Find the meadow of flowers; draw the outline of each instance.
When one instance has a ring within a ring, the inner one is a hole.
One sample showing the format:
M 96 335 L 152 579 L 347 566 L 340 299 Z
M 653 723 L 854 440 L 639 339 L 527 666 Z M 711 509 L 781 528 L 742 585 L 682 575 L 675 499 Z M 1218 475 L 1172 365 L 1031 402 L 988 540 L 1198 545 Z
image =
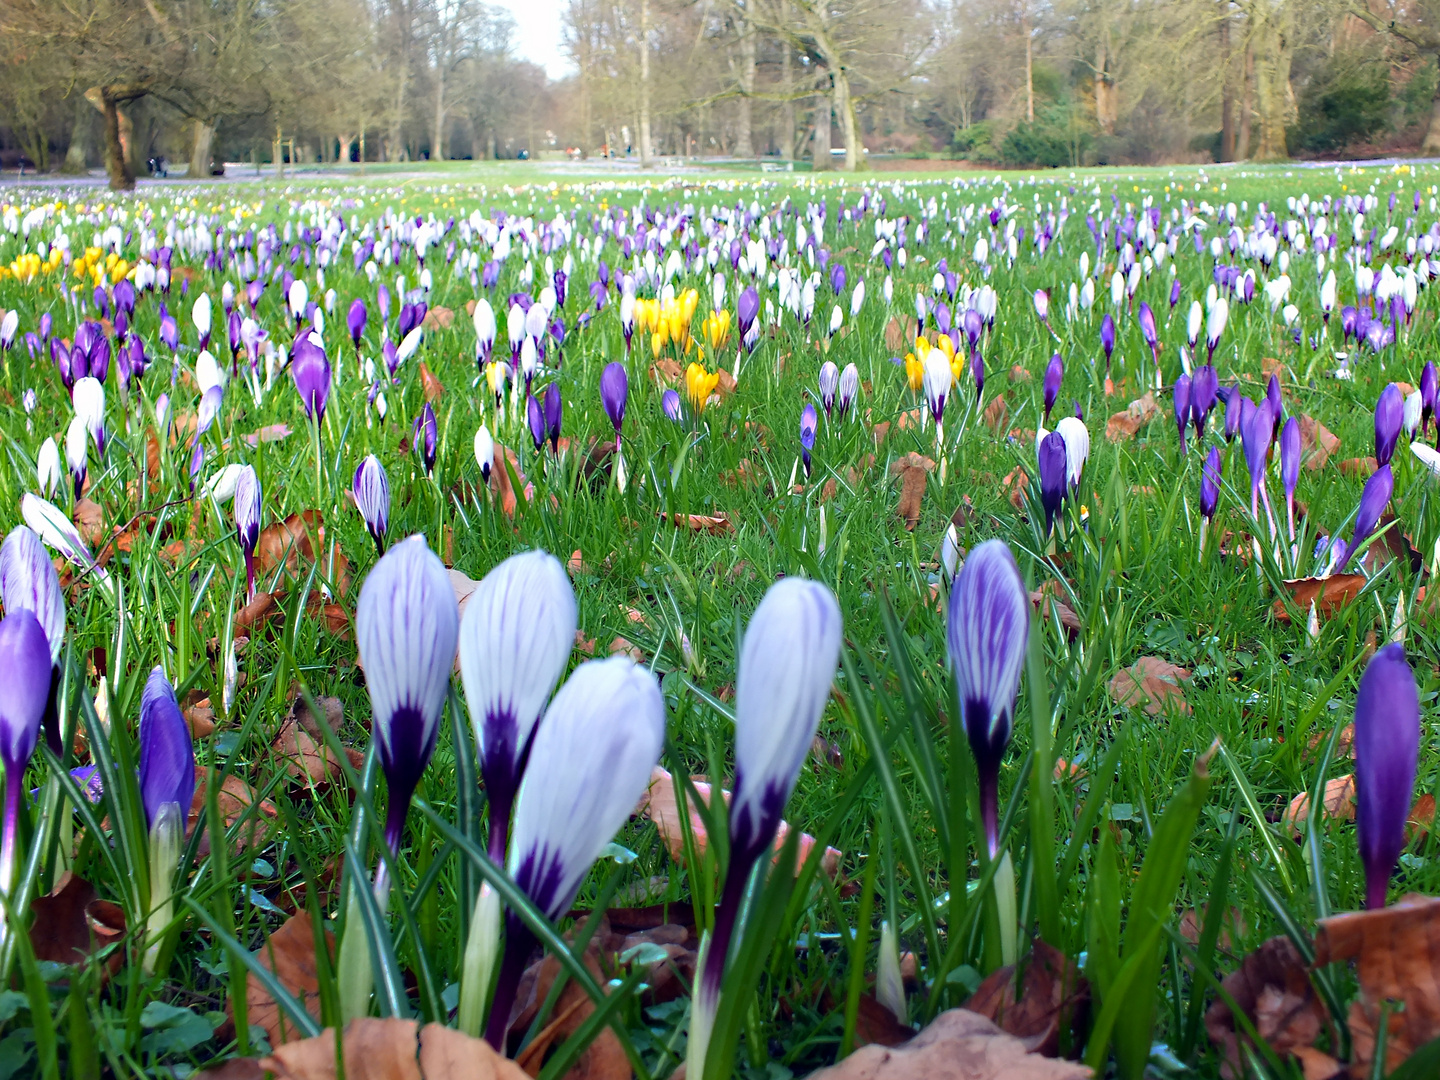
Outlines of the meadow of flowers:
M 461 183 L 155 186 L 130 196 L 33 186 L 0 193 L 0 604 L 0 916 L 0 1080 L 13 1076 L 780 1077 L 1304 1077 L 1440 1076 L 1440 872 L 1435 845 L 1439 438 L 1440 169 L 1403 166 L 1207 174 L 1194 169 L 895 181 L 689 180 L 484 188 Z

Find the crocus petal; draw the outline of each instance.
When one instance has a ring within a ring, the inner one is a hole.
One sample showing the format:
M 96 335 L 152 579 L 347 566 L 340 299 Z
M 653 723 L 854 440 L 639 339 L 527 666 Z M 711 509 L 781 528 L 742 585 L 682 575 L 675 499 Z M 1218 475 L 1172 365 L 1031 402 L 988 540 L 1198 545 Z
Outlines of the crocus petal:
M 1376 652 L 1362 676 L 1357 695 L 1354 723 L 1354 748 L 1357 795 L 1357 840 L 1366 876 L 1367 907 L 1384 907 L 1389 878 L 1405 843 L 1406 824 L 1414 789 L 1420 732 L 1418 689 L 1402 645 L 1390 644 Z
M 26 525 L 18 525 L 8 534 L 0 548 L 0 598 L 7 613 L 23 610 L 29 610 L 39 622 L 48 642 L 52 665 L 58 663 L 65 633 L 65 614 L 64 601 L 55 569 L 39 537 Z
M 142 695 L 139 730 L 139 785 L 148 825 L 153 825 L 166 803 L 177 803 L 183 813 L 188 813 L 194 792 L 194 758 L 191 732 L 163 669 L 157 665 L 148 678 Z

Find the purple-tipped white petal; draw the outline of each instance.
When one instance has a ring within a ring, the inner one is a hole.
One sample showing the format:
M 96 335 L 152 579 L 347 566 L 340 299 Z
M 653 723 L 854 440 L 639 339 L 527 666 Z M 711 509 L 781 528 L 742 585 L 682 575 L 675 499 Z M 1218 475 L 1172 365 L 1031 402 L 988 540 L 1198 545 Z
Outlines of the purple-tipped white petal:
M 842 620 L 839 606 L 829 588 L 819 583 L 789 576 L 771 587 L 746 627 L 736 679 L 736 783 L 730 814 L 733 859 L 747 853 L 751 857 L 769 846 L 815 734 L 834 679 L 841 644 Z
M 665 728 L 665 704 L 653 675 L 624 656 L 582 663 L 557 693 L 536 733 L 529 766 L 517 798 L 514 829 L 507 865 L 516 882 L 551 919 L 559 918 L 569 907 L 591 865 L 627 819 L 647 785 L 661 751 Z
M 387 529 L 390 506 L 390 494 L 388 476 L 382 464 L 373 453 L 365 457 L 357 468 L 352 490 L 355 501 L 370 534 L 378 544 L 382 541 Z
M 59 508 L 31 493 L 25 493 L 21 500 L 21 511 L 24 521 L 40 538 L 45 544 L 80 569 L 93 572 L 98 580 L 104 581 L 108 576 L 95 562 L 87 546 L 72 522 Z
M 1055 429 L 1065 442 L 1066 458 L 1066 473 L 1071 487 L 1078 484 L 1090 451 L 1090 437 L 1084 421 L 1074 416 L 1065 416 L 1058 421 Z
M 975 547 L 968 556 L 951 593 L 947 643 L 958 686 L 960 706 L 965 726 L 978 760 L 989 756 L 997 762 L 1009 741 L 1014 704 L 1028 646 L 1030 601 L 1010 548 L 1002 541 L 994 538 Z
M 262 505 L 262 492 L 259 479 L 253 466 L 244 465 L 238 474 L 234 490 L 234 513 L 238 540 L 244 550 L 253 552 L 259 537 Z
M 65 613 L 63 596 L 54 567 L 39 537 L 28 527 L 19 524 L 10 532 L 0 546 L 0 599 L 7 613 L 28 609 L 36 618 L 47 638 L 52 665 L 58 664 L 65 633 Z

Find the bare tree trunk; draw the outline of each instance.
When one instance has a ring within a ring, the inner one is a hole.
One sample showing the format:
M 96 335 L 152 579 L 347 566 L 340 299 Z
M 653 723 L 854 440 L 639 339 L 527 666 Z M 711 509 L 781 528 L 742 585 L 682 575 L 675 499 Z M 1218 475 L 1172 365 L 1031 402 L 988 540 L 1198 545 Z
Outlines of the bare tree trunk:
M 844 162 L 844 171 L 854 172 L 864 168 L 865 164 L 847 71 L 841 66 L 836 69 L 834 83 L 835 113 L 840 123 L 842 139 L 845 151 Z
M 1033 58 L 1033 34 L 1031 23 L 1029 5 L 1027 0 L 1022 19 L 1022 32 L 1025 38 L 1025 64 L 1027 121 L 1033 123 L 1035 118 L 1034 107 Z
M 1249 160 L 1250 151 L 1253 102 L 1253 88 L 1255 61 L 1252 47 L 1247 43 L 1243 58 L 1242 87 L 1238 136 L 1234 160 Z
M 640 58 L 641 63 L 639 117 L 640 164 L 642 168 L 649 168 L 651 164 L 650 123 L 649 4 L 648 0 L 642 0 L 641 9 Z
M 740 36 L 740 66 L 739 79 L 741 95 L 737 103 L 737 135 L 735 153 L 737 157 L 748 158 L 756 156 L 752 139 L 752 97 L 755 87 L 756 63 L 756 43 L 753 29 L 741 14 L 737 19 Z
M 1222 18 L 1219 25 L 1222 83 L 1221 114 L 1221 136 L 1219 160 L 1223 162 L 1233 161 L 1235 157 L 1235 137 L 1230 55 L 1231 21 L 1227 12 Z
M 191 178 L 209 176 L 211 171 L 212 149 L 215 126 L 198 119 L 194 121 L 193 141 L 188 174 Z
M 796 111 L 793 99 L 787 99 L 782 106 L 781 143 L 781 156 L 786 161 L 792 161 L 795 153 L 796 127 Z M 791 92 L 792 64 L 792 48 L 788 42 L 782 42 L 782 85 L 786 93 Z
M 132 190 L 135 186 L 135 177 L 129 166 L 127 147 L 122 135 L 122 126 L 129 126 L 120 113 L 116 97 L 109 87 L 95 87 L 85 93 L 86 100 L 101 112 L 104 119 L 105 138 L 104 157 L 111 190 Z
M 75 102 L 76 111 L 70 142 L 61 171 L 73 175 L 84 174 L 87 170 L 87 164 L 89 152 L 90 118 L 90 104 L 83 98 L 77 98 Z
M 813 155 L 812 164 L 815 171 L 827 171 L 832 167 L 831 152 L 831 104 L 829 95 L 822 92 L 817 98 L 814 113 Z
M 1097 127 L 1103 135 L 1109 136 L 1114 135 L 1118 112 L 1114 85 L 1109 66 L 1109 52 L 1103 39 L 1098 47 L 1095 65 L 1094 86 L 1096 117 Z
M 445 65 L 442 57 L 436 66 L 436 94 L 434 124 L 434 132 L 432 140 L 431 156 L 432 160 L 445 160 L 443 140 L 446 111 L 445 104 Z
M 1422 150 L 1427 153 L 1435 153 L 1440 152 L 1440 81 L 1437 81 L 1437 86 L 1432 99 L 1432 110 L 1429 125 L 1422 146 Z M 1436 56 L 1437 65 L 1440 65 L 1440 55 Z
M 1284 11 L 1273 11 L 1267 15 L 1262 61 L 1258 63 L 1256 82 L 1260 124 L 1260 137 L 1255 156 L 1257 160 L 1271 161 L 1287 159 L 1286 125 L 1292 106 L 1289 80 L 1292 54 L 1289 42 L 1288 27 L 1283 21 Z

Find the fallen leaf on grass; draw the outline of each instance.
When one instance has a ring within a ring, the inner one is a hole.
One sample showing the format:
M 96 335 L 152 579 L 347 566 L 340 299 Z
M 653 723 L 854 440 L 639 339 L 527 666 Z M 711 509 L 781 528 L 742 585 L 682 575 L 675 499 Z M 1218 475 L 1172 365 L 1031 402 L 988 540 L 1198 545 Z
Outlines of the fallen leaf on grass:
M 1327 780 L 1322 798 L 1323 816 L 1345 820 L 1353 820 L 1355 816 L 1355 782 L 1352 774 Z M 1309 792 L 1301 792 L 1292 799 L 1282 817 L 1282 824 L 1288 827 L 1293 837 L 1299 837 L 1303 825 L 1307 822 L 1309 814 Z
M 918 523 L 929 474 L 935 467 L 935 462 L 929 458 L 912 451 L 891 464 L 891 473 L 901 478 L 902 489 L 897 511 L 906 529 L 912 531 Z
M 1037 938 L 1025 969 L 1017 996 L 1014 964 L 998 969 L 985 979 L 963 1008 L 986 1017 L 1006 1032 L 1020 1039 L 1026 1050 L 1054 1058 L 1060 1053 L 1062 1027 L 1068 1026 L 1073 1033 L 1071 1046 L 1082 1046 L 1088 1018 L 1090 989 L 1075 963 L 1057 949 Z
M 885 326 L 884 337 L 886 347 L 890 352 L 902 354 L 913 348 L 918 331 L 918 324 L 916 318 L 909 316 L 893 316 Z
M 432 405 L 440 401 L 444 394 L 444 387 L 442 382 L 429 368 L 422 360 L 419 367 L 424 400 Z
M 994 432 L 998 434 L 1004 427 L 1009 410 L 1004 395 L 999 395 L 986 407 L 983 416 L 984 423 Z
M 516 1064 L 497 1053 L 487 1043 L 435 1022 L 420 1028 L 415 1020 L 363 1018 L 352 1021 L 345 1029 L 342 1040 L 346 1080 L 524 1080 L 526 1075 Z M 244 1080 L 269 1073 L 277 1080 L 333 1080 L 337 1075 L 335 1029 L 327 1028 L 317 1037 L 287 1043 L 254 1064 L 260 1072 L 209 1073 L 213 1080 Z
M 1347 760 L 1353 758 L 1354 726 L 1353 722 L 1345 725 L 1336 737 L 1332 753 L 1332 761 Z M 1303 759 L 1307 763 L 1317 759 L 1320 753 L 1330 743 L 1331 731 L 1319 731 L 1312 735 L 1307 744 L 1307 751 Z
M 1288 937 L 1282 935 L 1267 940 L 1256 951 L 1245 957 L 1239 969 L 1224 978 L 1223 988 L 1256 1027 L 1259 1033 L 1281 1057 L 1314 1043 L 1326 1021 L 1326 1010 L 1317 998 L 1300 954 Z M 1225 1057 L 1221 1074 L 1230 1080 L 1249 1074 L 1241 1065 L 1240 1041 L 1249 1042 L 1237 1026 L 1231 1010 L 1222 997 L 1210 1005 L 1205 1017 L 1206 1032 Z
M 1339 448 L 1340 440 L 1320 423 L 1307 415 L 1299 418 L 1304 466 L 1309 471 L 1317 471 L 1323 467 L 1335 451 Z
M 1314 603 L 1318 617 L 1328 618 L 1340 608 L 1358 596 L 1368 581 L 1364 575 L 1342 573 L 1323 578 L 1313 577 L 1283 581 L 1284 586 L 1290 594 L 1294 608 L 1306 614 Z M 1272 606 L 1272 614 L 1278 621 L 1291 622 L 1290 612 L 1283 599 L 1277 599 Z
M 683 860 L 685 843 L 674 779 L 668 771 L 657 765 L 652 771 L 650 783 L 636 810 L 656 823 L 657 829 L 671 856 L 677 862 Z M 706 850 L 708 837 L 698 810 L 694 805 L 687 805 L 693 842 L 700 853 Z M 828 846 L 821 855 L 821 869 L 833 879 L 838 875 L 842 853 Z M 802 832 L 799 841 L 797 871 L 811 855 L 816 843 L 815 838 Z M 778 852 L 785 842 L 790 826 L 782 820 L 776 835 L 773 849 Z M 708 782 L 696 781 L 695 786 L 700 797 L 708 802 L 712 797 L 712 787 Z M 731 793 L 723 788 L 720 792 L 728 807 Z
M 277 423 L 264 426 L 254 432 L 244 435 L 243 438 L 247 445 L 253 449 L 264 443 L 280 441 L 289 436 L 293 432 L 287 424 Z
M 677 528 L 687 528 L 694 532 L 702 532 L 712 535 L 725 535 L 735 531 L 732 521 L 727 514 L 707 515 L 674 513 L 667 515 L 661 511 L 658 516 L 663 520 L 667 520 Z
M 1029 370 L 1018 364 L 1012 366 L 1009 375 L 1009 379 L 1010 383 L 1030 382 L 1033 378 L 1032 374 Z
M 108 535 L 104 525 L 104 512 L 102 506 L 97 502 L 88 498 L 82 498 L 75 503 L 72 517 L 78 531 L 92 550 L 97 550 L 103 545 Z
M 1093 1075 L 1089 1067 L 1026 1052 L 1023 1042 L 997 1028 L 990 1020 L 964 1009 L 952 1009 L 938 1015 L 934 1021 L 909 1041 L 894 1047 L 871 1045 L 859 1049 L 837 1065 L 812 1073 L 810 1080 L 958 1080 L 1087 1080 Z
M 903 1023 L 871 993 L 863 993 L 859 996 L 855 1032 L 855 1046 L 860 1047 L 872 1044 L 885 1047 L 900 1046 L 916 1036 L 915 1028 Z M 827 988 L 821 1000 L 821 1008 L 827 1011 L 837 1012 L 843 1009 L 843 1001 L 838 1000 Z
M 1179 683 L 1191 679 L 1191 672 L 1157 657 L 1142 657 L 1130 667 L 1122 670 L 1110 682 L 1108 687 L 1111 697 L 1119 704 L 1137 708 L 1142 706 L 1148 715 L 1156 716 L 1170 706 L 1184 714 L 1192 712 Z
M 439 305 L 435 307 L 428 309 L 421 325 L 425 331 L 448 330 L 454 323 L 454 313 L 452 309 Z
M 1370 456 L 1341 460 L 1339 467 L 1342 475 L 1349 477 L 1364 478 L 1369 477 L 1378 468 L 1376 458 Z
M 561 1045 L 582 1026 L 596 1008 L 584 990 L 572 978 L 564 986 L 546 1024 L 515 1060 L 515 1064 L 530 1077 L 538 1076 L 548 1051 Z M 632 1074 L 628 1059 L 616 1033 L 607 1026 L 584 1050 L 568 1075 L 575 1078 L 602 1080 L 629 1078 Z M 539 964 L 542 969 L 546 963 L 555 963 L 542 991 L 538 977 L 531 985 L 532 993 L 528 995 L 517 1019 L 512 1020 L 512 1032 L 518 1035 L 528 1029 L 553 984 L 559 966 L 548 955 Z M 593 943 L 584 956 L 584 964 L 603 988 L 607 981 L 600 969 Z
M 501 444 L 495 443 L 495 463 L 491 470 L 490 477 L 491 488 L 499 500 L 502 510 L 506 516 L 513 519 L 519 504 L 510 476 L 511 469 L 520 483 L 522 494 L 528 504 L 534 497 L 534 487 L 527 480 L 519 465 L 519 461 L 515 451 Z M 507 460 L 509 464 L 509 470 L 503 465 Z
M 1015 509 L 1023 511 L 1025 507 L 1025 493 L 1029 483 L 1029 477 L 1022 466 L 1017 466 L 1009 472 L 1001 482 L 1001 494 L 1008 492 L 1008 500 Z
M 663 358 L 652 364 L 651 373 L 656 382 L 665 385 L 675 385 L 683 380 L 683 373 L 679 366 L 673 359 Z
M 1030 593 L 1030 600 L 1037 613 L 1048 622 L 1052 616 L 1052 611 L 1058 619 L 1069 640 L 1075 640 L 1081 632 L 1082 626 L 1079 617 L 1067 601 L 1060 597 L 1060 587 L 1057 582 L 1049 581 L 1042 585 L 1040 589 Z
M 1386 1071 L 1403 1063 L 1417 1048 L 1440 1036 L 1440 986 L 1435 975 L 1440 968 L 1440 898 L 1409 896 L 1388 908 L 1343 914 L 1320 920 L 1315 940 L 1315 966 L 1341 961 L 1355 961 L 1360 992 L 1350 1006 L 1348 1020 L 1353 1042 L 1351 1077 L 1369 1077 L 1382 1005 L 1388 1001 L 1404 1002 L 1404 1008 L 1390 1010 L 1385 1052 Z
M 257 543 L 255 557 L 257 576 L 267 579 L 283 568 L 284 574 L 297 584 L 303 585 L 309 574 L 310 567 L 318 564 L 317 580 L 329 581 L 338 595 L 346 595 L 350 584 L 349 561 L 336 545 L 329 544 L 322 516 L 318 510 L 312 509 L 291 514 L 282 521 L 274 523 L 262 530 Z
M 1158 414 L 1158 405 L 1153 393 L 1148 392 L 1142 397 L 1131 402 L 1124 411 L 1113 414 L 1106 423 L 1106 437 L 1109 442 L 1116 443 L 1132 438 Z
M 256 629 L 263 627 L 281 614 L 274 595 L 268 592 L 257 591 L 255 597 L 235 614 L 234 628 L 236 633 L 253 637 Z
M 247 848 L 263 845 L 269 838 L 271 828 L 278 816 L 278 809 L 266 799 L 257 803 L 254 790 L 239 776 L 232 774 L 224 778 L 217 796 L 217 804 L 224 828 L 228 831 L 244 818 L 246 822 L 232 842 L 232 850 L 237 854 Z M 188 818 L 186 832 L 187 838 L 196 827 L 207 800 L 206 788 L 208 769 L 202 766 L 195 766 L 195 789 Z M 197 846 L 202 857 L 210 853 L 210 832 L 208 828 Z
M 214 717 L 215 713 L 208 697 L 202 697 L 182 709 L 193 740 L 203 738 L 213 733 L 215 729 Z
M 73 965 L 82 963 L 125 936 L 126 922 L 123 910 L 115 903 L 97 898 L 94 887 L 86 880 L 65 871 L 56 887 L 48 895 L 35 898 L 30 905 L 34 919 L 29 930 L 29 938 L 37 960 Z M 117 973 L 124 959 L 124 949 L 115 949 L 105 959 L 101 979 L 107 981 Z
M 288 919 L 270 935 L 256 954 L 260 964 L 274 973 L 277 979 L 303 1006 L 310 1015 L 318 1019 L 320 1015 L 319 983 L 312 921 L 308 912 L 302 912 Z M 266 1033 L 272 1047 L 278 1048 L 298 1038 L 299 1033 L 290 1019 L 253 973 L 247 975 L 246 997 L 248 1022 L 261 1027 Z M 327 929 L 325 936 L 326 951 L 333 956 L 334 946 L 333 937 Z M 282 1059 L 281 1064 L 288 1068 L 288 1062 Z M 333 1052 L 333 1036 L 329 1042 Z M 314 1074 L 291 1073 L 297 1076 Z M 275 1069 L 278 1075 L 286 1075 Z
M 1426 835 L 1433 829 L 1436 811 L 1436 800 L 1432 794 L 1427 793 L 1420 796 L 1413 805 L 1407 817 L 1407 839 L 1412 839 L 1417 835 Z

